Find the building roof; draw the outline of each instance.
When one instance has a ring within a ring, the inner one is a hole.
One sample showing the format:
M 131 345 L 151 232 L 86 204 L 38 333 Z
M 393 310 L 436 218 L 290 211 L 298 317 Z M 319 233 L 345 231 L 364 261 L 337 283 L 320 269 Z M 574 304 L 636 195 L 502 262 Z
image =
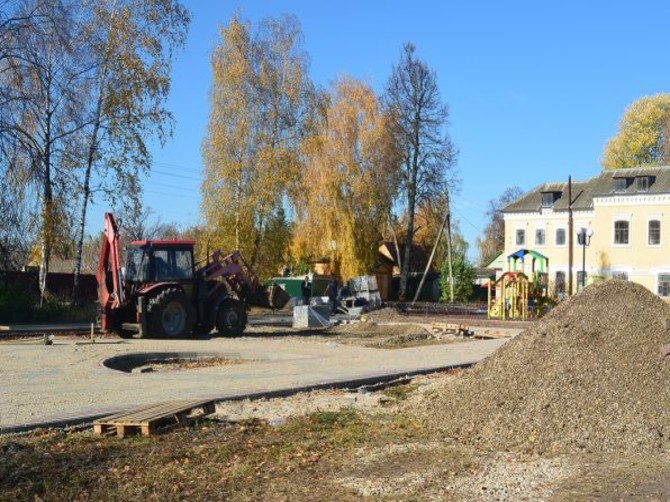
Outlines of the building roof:
M 572 181 L 573 210 L 588 210 L 593 208 L 593 199 L 597 197 L 612 196 L 629 196 L 642 194 L 670 194 L 670 165 L 660 167 L 646 167 L 605 170 L 599 175 L 584 181 Z M 503 213 L 528 212 L 536 212 L 542 208 L 543 193 L 552 193 L 554 202 L 552 207 L 553 211 L 568 211 L 568 182 L 555 182 L 542 184 L 534 188 L 503 208 Z M 640 190 L 635 179 L 645 177 L 649 180 L 647 190 Z M 617 186 L 616 178 L 626 180 L 625 187 Z

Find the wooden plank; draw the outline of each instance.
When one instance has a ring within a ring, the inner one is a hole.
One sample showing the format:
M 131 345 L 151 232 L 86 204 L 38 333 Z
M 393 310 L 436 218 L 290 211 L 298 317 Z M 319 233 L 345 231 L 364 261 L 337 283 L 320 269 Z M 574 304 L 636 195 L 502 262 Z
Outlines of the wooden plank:
M 196 401 L 174 401 L 152 405 L 145 408 L 140 408 L 123 412 L 105 417 L 101 420 L 108 422 L 119 420 L 126 422 L 130 421 L 139 422 L 148 419 L 165 415 L 171 415 L 184 409 L 204 408 L 207 404 L 211 414 L 214 410 L 214 402 L 198 400 Z

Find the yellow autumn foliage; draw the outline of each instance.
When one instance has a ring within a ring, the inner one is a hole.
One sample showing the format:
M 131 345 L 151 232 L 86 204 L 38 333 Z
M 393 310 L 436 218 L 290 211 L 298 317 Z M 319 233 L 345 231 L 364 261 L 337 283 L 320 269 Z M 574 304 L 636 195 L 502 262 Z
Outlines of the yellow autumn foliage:
M 652 96 L 645 96 L 637 100 L 627 108 L 619 124 L 617 135 L 608 141 L 603 151 L 602 166 L 606 169 L 664 165 L 670 163 L 670 145 L 667 140 L 670 129 L 670 94 L 660 93 Z
M 364 83 L 348 77 L 341 77 L 334 83 L 331 94 L 324 107 L 321 119 L 314 131 L 301 145 L 305 166 L 297 198 L 294 202 L 296 220 L 291 251 L 296 260 L 305 255 L 339 262 L 339 271 L 344 279 L 363 274 L 370 273 L 376 259 L 382 228 L 385 223 L 397 191 L 399 171 L 399 155 L 389 131 L 387 120 L 372 89 Z

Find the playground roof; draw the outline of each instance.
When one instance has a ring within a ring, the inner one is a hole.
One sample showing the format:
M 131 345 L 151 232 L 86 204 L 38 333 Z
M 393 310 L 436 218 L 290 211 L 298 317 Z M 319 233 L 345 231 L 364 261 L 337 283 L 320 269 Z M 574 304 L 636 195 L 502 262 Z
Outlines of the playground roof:
M 529 254 L 535 258 L 543 260 L 548 261 L 547 257 L 535 251 L 527 249 L 520 249 L 513 254 L 508 255 L 507 259 L 513 258 L 518 258 L 523 260 L 525 256 Z

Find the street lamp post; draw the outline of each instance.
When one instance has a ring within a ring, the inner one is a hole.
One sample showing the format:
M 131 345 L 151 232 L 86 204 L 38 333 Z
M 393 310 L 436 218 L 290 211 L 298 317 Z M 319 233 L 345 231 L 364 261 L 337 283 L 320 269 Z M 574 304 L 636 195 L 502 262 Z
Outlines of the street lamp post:
M 587 246 L 589 246 L 591 238 L 593 234 L 593 230 L 591 228 L 587 229 L 582 227 L 577 232 L 578 244 L 582 246 L 583 251 L 582 270 L 581 286 L 582 290 L 586 285 L 585 264 L 585 250 Z

